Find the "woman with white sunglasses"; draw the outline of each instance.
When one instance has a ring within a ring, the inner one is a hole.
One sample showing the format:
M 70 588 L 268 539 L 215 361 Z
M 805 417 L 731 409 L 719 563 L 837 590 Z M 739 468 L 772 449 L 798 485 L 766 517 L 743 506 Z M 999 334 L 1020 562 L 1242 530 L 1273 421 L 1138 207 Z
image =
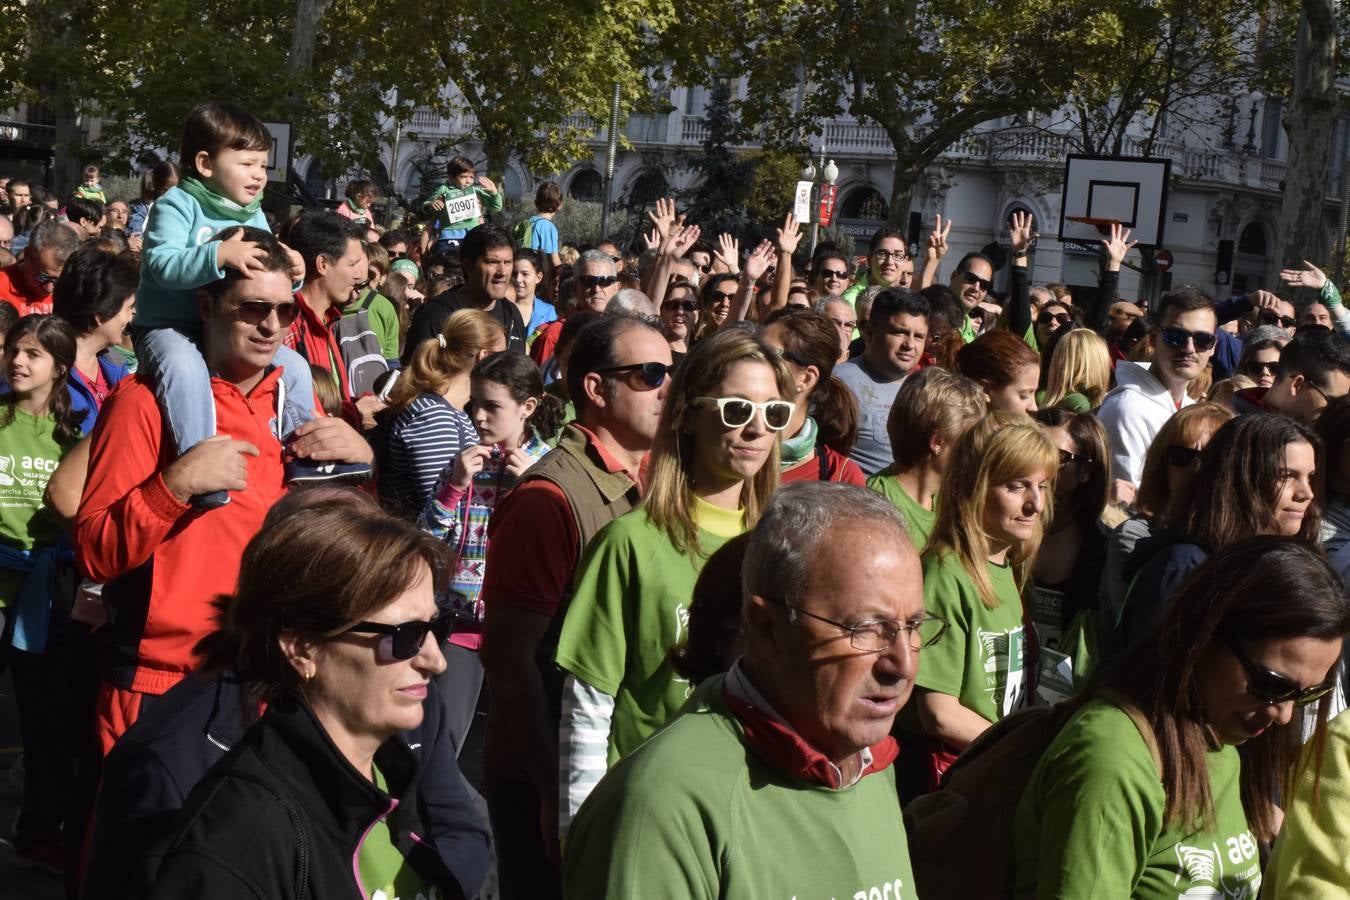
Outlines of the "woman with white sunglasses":
M 795 384 L 782 359 L 756 338 L 738 329 L 729 329 L 697 343 L 674 375 L 650 458 L 644 505 L 603 528 L 590 543 L 579 565 L 573 599 L 565 615 L 555 660 L 566 673 L 559 744 L 565 801 L 559 806 L 562 831 L 605 770 L 658 729 L 684 703 L 690 684 L 677 676 L 667 656 L 683 640 L 694 583 L 708 556 L 729 539 L 752 528 L 778 483 L 780 436 L 793 420 Z

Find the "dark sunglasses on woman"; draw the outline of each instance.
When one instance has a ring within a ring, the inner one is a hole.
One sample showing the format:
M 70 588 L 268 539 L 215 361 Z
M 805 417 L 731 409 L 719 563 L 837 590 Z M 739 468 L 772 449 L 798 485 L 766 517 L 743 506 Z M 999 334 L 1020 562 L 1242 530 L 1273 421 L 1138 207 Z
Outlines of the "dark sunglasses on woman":
M 440 612 L 432 620 L 416 620 L 395 625 L 391 624 L 362 621 L 348 627 L 346 632 L 378 634 L 382 636 L 379 642 L 377 652 L 383 661 L 406 660 L 413 659 L 420 652 L 428 633 L 434 634 L 438 645 L 444 643 L 453 631 L 455 616 L 452 612 Z

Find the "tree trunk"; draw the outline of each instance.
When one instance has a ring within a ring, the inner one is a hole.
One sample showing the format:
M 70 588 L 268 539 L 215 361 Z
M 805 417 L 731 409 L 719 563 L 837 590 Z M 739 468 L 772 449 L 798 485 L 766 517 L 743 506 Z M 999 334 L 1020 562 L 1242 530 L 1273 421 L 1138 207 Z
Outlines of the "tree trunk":
M 908 228 L 909 215 L 915 185 L 922 170 L 922 165 L 917 161 L 897 153 L 893 169 L 893 183 L 889 200 L 887 221 L 887 225 L 902 229 Z
M 1337 113 L 1338 95 L 1335 87 L 1336 33 L 1333 0 L 1303 0 L 1303 9 L 1297 36 L 1293 94 L 1284 122 L 1289 141 L 1289 160 L 1278 232 L 1276 260 L 1286 267 L 1299 265 L 1317 252 L 1322 225 L 1334 125 Z
M 287 56 L 285 69 L 290 85 L 287 99 L 293 125 L 298 122 L 303 111 L 304 95 L 300 88 L 300 81 L 312 65 L 317 35 L 322 18 L 333 0 L 296 0 L 296 9 L 291 48 Z

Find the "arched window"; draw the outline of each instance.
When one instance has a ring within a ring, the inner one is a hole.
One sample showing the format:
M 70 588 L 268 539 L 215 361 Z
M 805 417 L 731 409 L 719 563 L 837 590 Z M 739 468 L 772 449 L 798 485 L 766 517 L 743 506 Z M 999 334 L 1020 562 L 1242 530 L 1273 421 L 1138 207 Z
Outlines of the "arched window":
M 628 192 L 628 201 L 630 205 L 636 208 L 646 207 L 654 204 L 656 200 L 666 196 L 670 191 L 665 177 L 661 172 L 649 169 L 644 171 L 632 184 Z
M 848 194 L 841 205 L 840 218 L 847 219 L 879 221 L 886 220 L 888 213 L 888 204 L 883 196 L 872 187 L 867 186 L 856 189 Z
M 600 202 L 603 185 L 601 175 L 596 170 L 588 168 L 581 170 L 574 175 L 568 187 L 568 195 L 574 200 L 582 202 Z
M 1267 256 L 1267 240 L 1265 230 L 1259 223 L 1254 221 L 1246 225 L 1240 233 L 1237 248 L 1237 252 L 1262 257 Z

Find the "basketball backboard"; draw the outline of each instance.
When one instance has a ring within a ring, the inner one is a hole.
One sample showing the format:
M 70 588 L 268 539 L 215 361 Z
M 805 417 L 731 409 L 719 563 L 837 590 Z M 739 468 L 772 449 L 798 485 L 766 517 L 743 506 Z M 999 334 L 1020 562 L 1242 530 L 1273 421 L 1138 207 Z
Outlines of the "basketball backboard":
M 1131 230 L 1133 239 L 1143 246 L 1156 247 L 1162 245 L 1171 162 L 1167 159 L 1070 155 L 1066 162 L 1060 221 L 1059 240 L 1097 244 L 1112 222 L 1119 222 Z

